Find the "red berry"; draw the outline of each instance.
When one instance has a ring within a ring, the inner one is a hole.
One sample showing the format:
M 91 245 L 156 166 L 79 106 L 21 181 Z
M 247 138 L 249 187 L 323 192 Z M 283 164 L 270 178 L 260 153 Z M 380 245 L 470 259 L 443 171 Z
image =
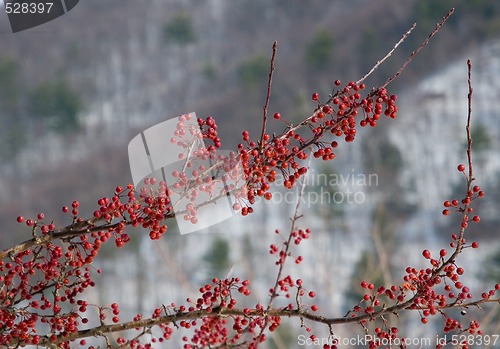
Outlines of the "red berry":
M 473 217 L 473 221 L 477 223 L 478 222 L 480 221 L 480 217 L 476 215 L 476 216 Z
M 471 248 L 478 248 L 479 246 L 480 245 L 476 242 L 473 242 L 471 246 L 473 247 Z
M 464 172 L 465 170 L 465 165 L 463 164 L 459 164 L 457 168 L 458 171 L 460 172 Z
M 430 251 L 428 250 L 424 250 L 422 253 L 423 256 L 427 259 L 429 259 L 431 255 Z
M 312 95 L 312 100 L 314 101 L 318 101 L 319 97 L 319 94 L 316 92 L 315 91 Z
M 24 217 L 22 216 L 18 216 L 17 218 L 17 222 L 20 223 L 24 222 Z
M 280 119 L 281 118 L 281 114 L 279 112 L 275 112 L 277 113 L 274 113 L 274 119 Z
M 337 87 L 338 86 L 341 84 L 341 81 L 337 79 L 337 80 L 334 81 L 334 83 Z
M 315 292 L 314 291 L 310 291 L 309 293 L 309 297 L 314 298 L 315 296 Z

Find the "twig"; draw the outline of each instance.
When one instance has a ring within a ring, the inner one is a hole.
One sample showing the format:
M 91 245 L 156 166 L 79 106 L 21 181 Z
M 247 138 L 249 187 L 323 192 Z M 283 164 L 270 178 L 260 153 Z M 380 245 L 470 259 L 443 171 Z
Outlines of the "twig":
M 358 85 L 371 75 L 385 60 L 389 58 L 396 49 L 402 44 L 415 28 L 417 24 L 415 22 L 412 26 L 401 38 L 387 54 L 380 60 L 375 64 L 367 74 L 357 81 L 356 82 L 357 86 Z
M 296 223 L 302 216 L 298 213 L 299 211 L 301 199 L 303 195 L 306 183 L 306 181 L 303 181 L 301 187 L 298 197 L 297 203 L 294 212 L 292 219 L 291 218 L 292 223 L 290 229 L 288 238 L 285 244 L 284 257 L 285 258 L 287 257 L 290 249 L 293 236 L 293 233 L 296 229 Z M 278 296 L 277 292 L 279 284 L 280 279 L 282 274 L 285 262 L 283 261 L 280 265 L 276 278 L 270 300 L 268 304 L 268 309 L 270 309 L 274 300 Z
M 372 238 L 374 242 L 375 248 L 377 252 L 380 268 L 382 271 L 383 278 L 385 284 L 392 285 L 392 278 L 390 264 L 388 259 L 387 252 L 382 241 L 381 232 L 382 221 L 383 219 L 385 207 L 384 206 L 385 204 L 383 200 L 378 204 L 376 212 L 372 230 Z
M 472 111 L 472 100 L 473 90 L 471 80 L 471 76 L 472 66 L 471 59 L 468 59 L 467 63 L 468 69 L 468 112 L 466 129 L 467 135 L 467 154 L 469 170 L 469 180 L 471 181 L 473 178 L 472 151 L 471 153 L 472 143 L 471 130 L 470 130 Z
M 264 138 L 267 126 L 267 120 L 268 108 L 271 92 L 272 83 L 272 79 L 275 68 L 274 63 L 275 65 L 275 60 L 277 49 L 277 41 L 274 41 L 272 49 L 272 55 L 270 64 L 270 68 L 267 87 L 267 93 L 264 107 L 263 108 L 263 122 L 261 135 L 260 140 L 260 151 L 264 150 Z
M 303 196 L 306 184 L 306 181 L 303 181 L 301 185 L 300 191 L 298 197 L 297 203 L 291 220 L 292 222 L 290 229 L 288 238 L 285 244 L 285 248 L 283 252 L 283 260 L 280 260 L 279 268 L 272 291 L 266 312 L 272 310 L 272 304 L 274 300 L 278 295 L 279 282 L 282 276 L 283 271 L 285 264 L 286 259 L 289 255 L 290 250 L 293 237 L 293 234 L 296 229 L 296 224 L 298 220 L 302 217 L 299 213 L 300 203 Z M 263 334 L 267 326 L 269 321 L 268 317 L 266 317 L 263 325 L 260 332 L 259 337 Z M 311 157 L 309 157 L 309 161 L 308 168 L 311 162 Z
M 470 192 L 472 188 L 472 184 L 475 179 L 473 176 L 472 153 L 472 139 L 470 129 L 471 120 L 472 112 L 472 96 L 473 90 L 471 80 L 471 76 L 472 64 L 469 58 L 467 62 L 468 70 L 468 85 L 469 89 L 468 96 L 468 112 L 466 128 L 467 138 L 467 154 L 468 160 L 469 174 L 467 178 L 466 193 Z M 462 226 L 460 228 L 459 235 L 457 240 L 457 244 L 454 251 L 451 255 L 446 262 L 444 262 L 436 271 L 435 269 L 434 275 L 439 275 L 446 266 L 455 263 L 455 259 L 462 250 L 465 243 L 464 237 L 465 233 L 466 227 Z M 467 220 L 468 210 L 470 204 L 465 204 L 461 209 L 462 221 Z
M 397 78 L 403 71 L 406 67 L 413 59 L 430 41 L 432 37 L 436 35 L 444 24 L 450 17 L 454 13 L 455 9 L 451 8 L 447 15 L 443 17 L 442 21 L 436 25 L 436 27 L 433 32 L 431 32 L 424 42 L 414 51 L 411 54 L 407 60 L 396 73 L 387 80 L 380 88 L 384 88 Z

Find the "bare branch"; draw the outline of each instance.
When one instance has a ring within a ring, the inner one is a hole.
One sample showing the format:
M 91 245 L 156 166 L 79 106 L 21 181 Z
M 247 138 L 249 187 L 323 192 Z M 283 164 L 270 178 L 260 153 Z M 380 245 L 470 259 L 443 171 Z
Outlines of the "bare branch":
M 275 41 L 272 48 L 272 55 L 270 65 L 270 69 L 268 79 L 267 89 L 267 93 L 264 107 L 263 108 L 263 122 L 260 140 L 260 151 L 262 152 L 264 145 L 264 138 L 266 131 L 267 125 L 268 109 L 271 92 L 273 74 L 275 69 L 275 59 L 277 51 L 277 41 Z
M 447 15 L 443 18 L 441 22 L 436 25 L 436 27 L 415 51 L 413 51 L 407 60 L 396 73 L 387 80 L 380 88 L 385 88 L 401 74 L 407 66 L 413 59 L 430 41 L 439 31 L 441 28 L 450 17 L 454 13 L 455 9 L 451 8 Z
M 389 58 L 392 54 L 406 39 L 416 27 L 416 23 L 415 22 L 412 26 L 402 37 L 386 55 L 374 65 L 368 73 L 355 83 L 359 85 L 361 83 L 373 73 L 383 62 Z
M 470 125 L 471 125 L 472 109 L 472 100 L 473 90 L 471 81 L 472 65 L 471 61 L 469 58 L 467 62 L 468 70 L 468 110 L 466 130 L 467 134 L 467 154 L 469 170 L 469 180 L 473 180 L 473 175 L 472 154 L 472 150 L 471 152 L 472 144 L 471 130 Z

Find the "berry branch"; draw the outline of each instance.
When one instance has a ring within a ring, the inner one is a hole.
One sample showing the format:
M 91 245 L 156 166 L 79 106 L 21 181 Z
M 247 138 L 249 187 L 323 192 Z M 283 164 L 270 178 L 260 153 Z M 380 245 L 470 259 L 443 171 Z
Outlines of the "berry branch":
M 95 225 L 97 222 L 105 220 L 103 216 L 88 219 L 76 218 L 72 225 L 56 230 L 51 230 L 46 234 L 40 237 L 35 237 L 15 246 L 0 251 L 0 259 L 3 259 L 13 254 L 17 254 L 39 245 L 44 245 L 55 239 L 63 239 L 83 234 L 88 234 L 102 230 L 113 230 L 118 228 L 121 224 L 130 225 L 134 225 L 133 221 L 126 220 L 116 223 L 106 223 L 102 225 Z M 324 113 L 334 113 L 328 103 L 333 103 L 354 86 L 355 90 L 363 89 L 364 85 L 362 83 L 374 70 L 390 56 L 393 52 L 409 35 L 416 25 L 414 24 L 403 36 L 389 53 L 374 66 L 363 78 L 330 96 L 329 100 L 323 105 L 319 104 L 314 114 L 305 119 L 295 126 L 288 124 L 287 131 L 280 136 L 275 137 L 276 140 L 282 141 L 288 138 L 290 134 L 294 135 L 302 128 L 311 124 L 315 119 L 324 117 Z M 435 29 L 421 45 L 410 56 L 400 69 L 383 84 L 381 88 L 375 89 L 366 97 L 366 101 L 370 101 L 378 93 L 385 95 L 385 87 L 399 76 L 404 69 L 421 50 L 429 43 L 431 39 L 439 30 L 454 12 L 453 7 Z M 277 41 L 273 45 L 273 52 L 271 60 L 271 65 L 268 82 L 268 88 L 264 110 L 263 124 L 260 144 L 263 148 L 266 136 L 267 112 L 271 91 L 272 77 L 274 70 L 274 63 L 277 50 Z M 317 143 L 319 139 L 327 131 L 335 128 L 331 127 L 327 129 L 324 128 L 312 139 L 308 142 L 301 145 L 299 151 L 305 149 L 311 145 Z M 209 118 L 205 121 L 201 121 L 202 125 L 215 126 L 213 118 Z M 174 212 L 169 212 L 164 214 L 164 219 L 174 218 Z M 378 117 L 374 117 L 375 120 L 370 120 L 370 125 L 375 126 Z M 245 153 L 251 153 L 256 149 L 254 144 L 254 147 L 250 147 Z M 220 142 L 215 132 L 210 138 Z M 357 109 L 348 111 L 348 114 L 357 114 Z M 35 232 L 36 224 L 28 225 L 33 227 L 33 235 Z M 277 113 L 274 118 L 281 119 L 281 115 Z M 244 133 L 244 139 L 248 139 L 248 133 Z M 213 168 L 208 168 L 207 172 L 213 170 Z M 218 197 L 211 202 L 206 204 L 212 204 Z M 370 106 L 365 110 L 371 111 Z M 313 100 L 318 100 L 318 96 L 316 96 Z M 344 110 L 346 105 L 341 105 Z
M 477 241 L 467 245 L 466 230 L 471 222 L 479 222 L 479 216 L 468 217 L 473 211 L 471 203 L 485 195 L 479 186 L 473 184 L 471 145 L 472 86 L 471 79 L 472 63 L 468 61 L 469 106 L 466 130 L 467 136 L 468 176 L 462 163 L 458 168 L 467 180 L 466 194 L 462 200 L 445 201 L 443 214 L 458 213 L 462 218 L 458 235 L 452 234 L 451 255 L 443 248 L 435 258 L 427 249 L 421 253 L 431 266 L 422 270 L 408 266 L 403 281 L 386 287 L 363 281 L 360 286 L 366 294 L 344 317 L 327 317 L 317 314 L 319 307 L 315 304 L 306 306 L 308 300 L 317 297 L 314 291 L 307 292 L 302 279 L 283 274 L 285 266 L 292 258 L 292 246 L 311 238 L 311 230 L 298 228 L 300 199 L 304 193 L 305 181 L 302 182 L 289 233 L 280 246 L 272 244 L 269 253 L 277 256 L 278 269 L 267 306 L 256 304 L 251 307 L 240 307 L 242 299 L 251 295 L 250 281 L 237 278 L 215 279 L 201 287 L 198 299 L 187 299 L 185 305 L 162 305 L 146 316 L 140 314 L 129 321 L 120 320 L 118 303 L 104 306 L 90 304 L 82 298 L 86 289 L 96 286 L 91 276 L 97 271 L 92 264 L 104 243 L 113 240 L 119 249 L 131 240 L 125 230 L 129 226 L 147 229 L 152 240 L 160 239 L 167 230 L 165 219 L 178 217 L 197 225 L 197 212 L 232 193 L 233 209 L 245 216 L 251 213 L 257 197 L 272 199 L 271 185 L 282 175 L 286 189 L 294 188 L 310 167 L 303 162 L 313 157 L 327 161 L 335 159 L 334 150 L 342 137 L 348 143 L 354 141 L 357 125 L 375 127 L 382 114 L 391 118 L 398 116 L 397 97 L 389 94 L 386 88 L 427 44 L 453 13 L 452 8 L 429 36 L 409 57 L 399 70 L 382 85 L 361 96 L 366 87 L 363 81 L 385 61 L 410 34 L 415 24 L 399 41 L 364 77 L 343 87 L 338 79 L 326 102 L 320 104 L 318 92 L 311 97 L 317 104 L 312 114 L 294 126 L 286 121 L 279 112 L 274 114 L 274 120 L 285 123 L 285 130 L 276 136 L 266 133 L 277 42 L 273 46 L 261 135 L 253 142 L 247 130 L 242 132 L 243 142 L 238 145 L 238 150 L 227 155 L 219 154 L 221 143 L 214 118 L 194 119 L 191 114 L 180 115 L 171 142 L 179 147 L 179 160 L 185 160 L 181 169 L 171 173 L 175 181 L 167 186 L 165 181 L 153 177 L 145 179 L 141 187 L 116 187 L 113 196 L 100 198 L 92 217 L 85 219 L 80 216 L 78 200 L 62 210 L 71 217 L 72 224 L 59 229 L 40 212 L 34 220 L 19 216 L 17 220 L 31 229 L 33 238 L 0 252 L 0 344 L 11 347 L 34 345 L 55 348 L 68 348 L 79 339 L 79 346 L 86 346 L 86 337 L 101 337 L 109 348 L 150 348 L 148 341 L 162 343 L 170 338 L 175 331 L 186 330 L 184 349 L 203 348 L 257 347 L 266 340 L 266 331 L 273 332 L 279 327 L 283 318 L 297 317 L 312 340 L 315 336 L 305 321 L 327 325 L 330 335 L 334 333 L 334 325 L 351 323 L 361 325 L 366 334 L 371 331 L 369 324 L 377 325 L 374 330 L 376 338 L 400 338 L 397 328 L 388 326 L 388 319 L 405 311 L 417 311 L 424 325 L 432 315 L 443 315 L 445 332 L 480 334 L 476 320 L 464 325 L 446 313 L 448 309 L 476 307 L 488 303 L 499 303 L 500 283 L 483 293 L 480 299 L 473 299 L 469 288 L 459 280 L 465 270 L 457 265 L 458 257 L 467 248 L 478 249 Z M 109 334 L 136 331 L 131 338 L 120 337 L 113 344 Z M 98 325 L 89 325 L 89 309 L 96 310 Z M 278 298 L 290 303 L 280 308 L 273 306 Z M 204 194 L 208 199 L 200 203 L 196 198 Z M 380 343 L 374 340 L 368 346 L 375 349 Z M 301 264 L 303 257 L 294 257 L 296 264 Z M 333 349 L 335 345 L 326 345 L 324 349 Z M 295 302 L 288 301 L 294 294 Z

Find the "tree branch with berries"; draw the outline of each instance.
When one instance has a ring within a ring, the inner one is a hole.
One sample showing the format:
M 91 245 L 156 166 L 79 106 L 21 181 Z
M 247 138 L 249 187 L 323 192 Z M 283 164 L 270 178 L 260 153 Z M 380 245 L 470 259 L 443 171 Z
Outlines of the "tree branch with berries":
M 373 335 L 369 348 L 380 348 L 382 339 L 402 339 L 399 329 L 389 325 L 388 318 L 407 311 L 419 313 L 423 324 L 432 316 L 442 315 L 444 332 L 482 334 L 477 321 L 464 324 L 447 313 L 451 309 L 466 309 L 488 303 L 500 304 L 500 284 L 494 285 L 476 300 L 461 279 L 465 269 L 459 265 L 459 256 L 467 250 L 479 248 L 477 242 L 469 242 L 467 231 L 469 224 L 480 222 L 479 216 L 473 214 L 473 204 L 486 194 L 475 183 L 471 150 L 472 85 L 471 80 L 472 62 L 468 61 L 469 105 L 467 123 L 467 165 L 459 164 L 458 169 L 467 180 L 464 198 L 444 202 L 444 215 L 457 214 L 461 217 L 460 228 L 451 236 L 450 253 L 444 247 L 436 256 L 426 249 L 421 254 L 430 263 L 426 269 L 407 267 L 403 279 L 391 285 L 377 286 L 367 280 L 359 284 L 365 295 L 345 316 L 331 318 L 320 315 L 322 310 L 313 302 L 317 292 L 307 289 L 302 279 L 285 274 L 285 265 L 303 261 L 292 252 L 315 234 L 308 228 L 299 226 L 301 217 L 307 213 L 297 204 L 287 232 L 276 230 L 279 243 L 269 245 L 269 253 L 276 257 L 276 275 L 266 303 L 247 307 L 239 306 L 251 293 L 250 281 L 236 277 L 216 278 L 200 288 L 198 299 L 187 299 L 185 304 L 161 304 L 150 314 L 140 314 L 129 320 L 121 319 L 119 304 L 97 305 L 85 301 L 85 292 L 96 285 L 92 277 L 101 271 L 92 265 L 103 245 L 113 240 L 118 249 L 131 241 L 126 229 L 139 228 L 147 230 L 152 240 L 159 240 L 168 230 L 165 220 L 178 216 L 196 226 L 200 210 L 231 194 L 233 202 L 232 208 L 245 216 L 253 212 L 253 205 L 259 197 L 270 200 L 272 196 L 272 184 L 282 177 L 285 189 L 300 187 L 299 196 L 303 195 L 305 182 L 300 180 L 307 174 L 310 158 L 333 161 L 339 140 L 349 143 L 355 140 L 357 127 L 375 127 L 383 115 L 393 119 L 398 115 L 397 97 L 388 92 L 387 87 L 428 43 L 452 14 L 452 9 L 394 75 L 381 85 L 367 92 L 363 81 L 384 62 L 411 33 L 414 24 L 389 53 L 362 78 L 344 85 L 338 80 L 324 103 L 317 92 L 312 94 L 312 100 L 317 104 L 311 114 L 295 125 L 288 123 L 280 113 L 274 113 L 274 121 L 284 123 L 285 131 L 276 135 L 267 134 L 268 112 L 277 43 L 273 47 L 260 137 L 253 141 L 248 131 L 241 132 L 243 141 L 234 152 L 223 155 L 220 151 L 221 143 L 214 118 L 195 119 L 189 114 L 179 116 L 171 143 L 179 147 L 179 159 L 184 161 L 181 171 L 172 172 L 175 183 L 169 184 L 153 177 L 145 179 L 140 188 L 132 185 L 116 187 L 112 196 L 100 198 L 91 218 L 82 218 L 77 200 L 62 210 L 71 217 L 70 225 L 58 227 L 41 212 L 34 218 L 17 217 L 17 221 L 31 229 L 32 238 L 0 252 L 0 344 L 7 347 L 37 346 L 51 348 L 69 348 L 72 344 L 94 348 L 86 342 L 91 337 L 101 338 L 107 348 L 147 348 L 169 340 L 176 331 L 185 331 L 184 348 L 225 348 L 238 347 L 257 348 L 287 318 L 296 318 L 312 340 L 316 337 L 308 323 L 324 324 L 332 336 L 337 326 L 350 323 L 359 325 L 362 332 Z M 273 305 L 278 297 L 289 302 L 284 308 Z M 210 198 L 201 204 L 196 200 L 201 194 Z M 121 336 L 115 341 L 109 336 L 118 332 Z M 332 342 L 323 348 L 337 348 Z

